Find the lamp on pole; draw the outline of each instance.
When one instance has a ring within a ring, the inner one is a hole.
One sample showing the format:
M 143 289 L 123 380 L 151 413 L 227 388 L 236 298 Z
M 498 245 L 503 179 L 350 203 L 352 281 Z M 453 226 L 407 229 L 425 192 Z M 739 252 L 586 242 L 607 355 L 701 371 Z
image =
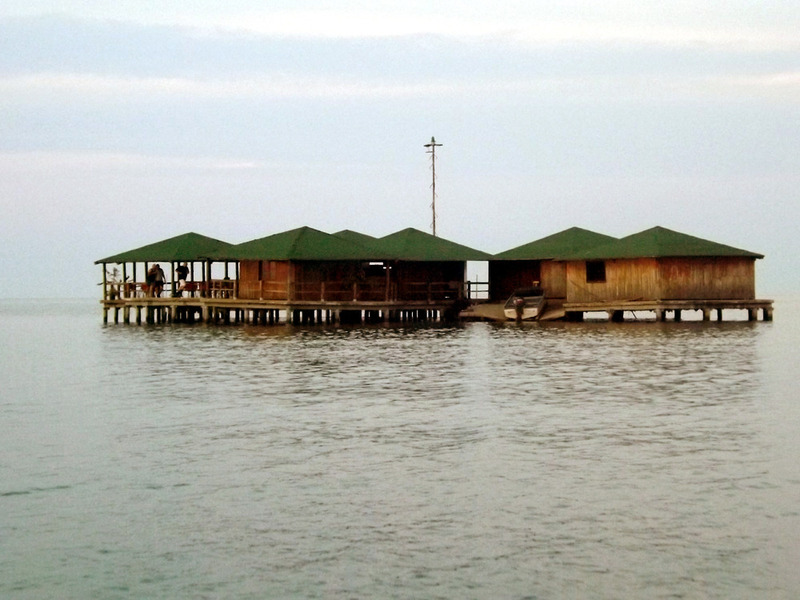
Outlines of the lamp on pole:
M 435 163 L 435 148 L 444 145 L 436 142 L 434 137 L 432 137 L 430 143 L 424 145 L 424 147 L 428 148 L 427 152 L 431 155 L 432 185 L 431 184 L 432 194 L 432 202 L 431 206 L 432 210 L 432 228 L 433 236 L 436 236 L 436 211 L 435 207 L 436 193 L 435 188 L 436 184 Z

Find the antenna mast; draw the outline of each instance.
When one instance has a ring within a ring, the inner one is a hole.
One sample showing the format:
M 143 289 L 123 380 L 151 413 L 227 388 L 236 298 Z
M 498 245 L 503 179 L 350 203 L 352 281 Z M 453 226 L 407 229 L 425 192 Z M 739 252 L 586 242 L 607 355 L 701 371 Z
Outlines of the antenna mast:
M 444 145 L 440 143 L 436 143 L 435 139 L 433 136 L 430 143 L 423 146 L 430 149 L 426 151 L 431 155 L 432 185 L 431 183 L 432 195 L 432 201 L 431 205 L 432 213 L 432 228 L 433 236 L 436 236 L 436 211 L 435 207 L 436 193 L 435 189 L 436 185 L 435 162 L 435 148 Z

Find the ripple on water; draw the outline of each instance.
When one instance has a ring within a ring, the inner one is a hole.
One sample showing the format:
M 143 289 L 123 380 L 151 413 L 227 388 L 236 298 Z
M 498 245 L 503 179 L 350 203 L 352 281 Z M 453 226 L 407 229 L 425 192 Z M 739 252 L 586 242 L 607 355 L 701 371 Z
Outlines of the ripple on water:
M 776 544 L 774 521 L 799 518 L 782 498 L 799 483 L 775 478 L 771 461 L 777 450 L 765 406 L 771 399 L 762 351 L 769 329 L 749 324 L 574 324 L 503 326 L 476 323 L 454 327 L 105 327 L 79 343 L 94 351 L 71 356 L 61 370 L 84 373 L 80 386 L 53 394 L 57 401 L 20 411 L 21 397 L 3 406 L 4 415 L 25 451 L 9 449 L 1 500 L 5 551 L 0 568 L 15 574 L 0 589 L 26 598 L 57 590 L 62 597 L 485 597 L 698 597 L 715 598 L 788 597 L 790 574 L 768 549 Z

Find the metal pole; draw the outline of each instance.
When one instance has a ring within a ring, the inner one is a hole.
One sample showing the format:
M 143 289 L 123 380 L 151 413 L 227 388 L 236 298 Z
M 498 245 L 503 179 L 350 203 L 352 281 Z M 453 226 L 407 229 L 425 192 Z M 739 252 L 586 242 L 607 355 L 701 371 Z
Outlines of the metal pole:
M 436 181 L 435 168 L 435 148 L 444 145 L 440 143 L 436 143 L 435 139 L 433 136 L 430 143 L 423 146 L 430 149 L 426 152 L 431 154 L 432 170 L 432 183 L 431 187 L 432 191 L 432 202 L 431 206 L 432 210 L 432 228 L 433 236 L 436 236 L 436 213 L 435 204 L 436 196 L 435 185 Z

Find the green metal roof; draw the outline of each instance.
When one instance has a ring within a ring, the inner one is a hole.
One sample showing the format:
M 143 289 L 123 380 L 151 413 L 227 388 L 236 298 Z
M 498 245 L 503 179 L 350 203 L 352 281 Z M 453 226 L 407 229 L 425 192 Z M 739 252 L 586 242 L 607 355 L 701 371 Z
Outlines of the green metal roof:
M 372 236 L 351 230 L 346 229 L 332 234 L 334 235 L 363 245 L 367 245 L 373 243 L 378 239 Z
M 495 260 L 533 260 L 568 259 L 599 245 L 614 241 L 616 238 L 577 227 L 573 227 L 540 239 L 494 255 Z
M 192 232 L 190 232 L 95 261 L 95 264 L 106 263 L 149 262 L 162 261 L 166 262 L 197 261 L 208 259 L 227 251 L 231 244 Z
M 406 261 L 487 261 L 492 257 L 488 254 L 412 228 L 408 228 L 378 239 L 376 244 L 392 259 Z
M 588 250 L 575 258 L 582 259 L 608 259 L 653 257 L 657 258 L 672 257 L 742 257 L 763 258 L 763 255 L 710 241 L 661 227 L 652 228 Z
M 372 250 L 345 237 L 330 234 L 308 227 L 302 227 L 250 241 L 234 246 L 230 250 L 230 259 L 269 260 L 368 260 L 375 258 Z

